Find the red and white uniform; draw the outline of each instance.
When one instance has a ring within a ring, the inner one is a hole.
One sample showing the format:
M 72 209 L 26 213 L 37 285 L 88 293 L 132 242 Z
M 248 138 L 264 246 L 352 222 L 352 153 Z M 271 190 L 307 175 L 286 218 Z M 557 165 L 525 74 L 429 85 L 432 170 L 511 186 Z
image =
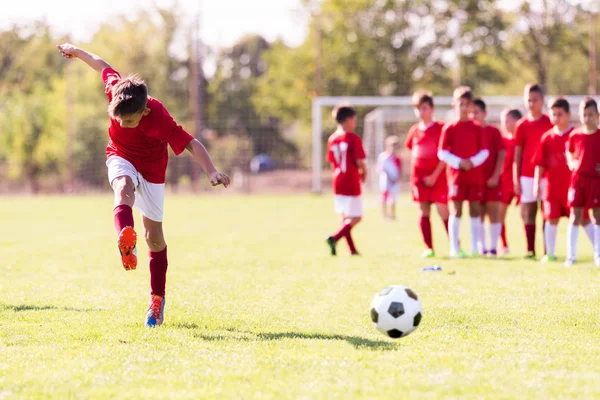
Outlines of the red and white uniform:
M 506 151 L 505 156 L 501 178 L 502 192 L 502 204 L 510 205 L 512 201 L 515 196 L 514 191 L 513 169 L 514 157 L 515 141 L 514 137 L 503 136 L 503 140 L 505 151 Z
M 402 164 L 401 160 L 397 155 L 384 152 L 378 156 L 377 163 L 377 170 L 379 173 L 379 187 L 384 201 L 394 202 L 397 198 L 400 192 L 400 181 L 402 169 Z
M 449 194 L 450 200 L 461 201 L 482 201 L 484 186 L 484 172 L 481 166 L 489 155 L 488 147 L 485 133 L 482 126 L 476 122 L 470 120 L 449 123 L 444 126 L 440 140 L 439 149 L 440 158 L 448 163 L 448 174 Z M 459 162 L 463 159 L 470 159 L 474 167 L 467 171 L 459 169 Z
M 515 145 L 522 148 L 521 174 L 520 181 L 522 191 L 520 201 L 523 203 L 532 203 L 540 200 L 533 195 L 533 180 L 535 169 L 534 156 L 543 135 L 554 126 L 547 115 L 543 114 L 539 119 L 533 120 L 526 116 L 520 119 L 515 126 Z
M 361 179 L 358 166 L 358 162 L 366 158 L 361 138 L 356 133 L 337 131 L 328 138 L 328 144 L 327 161 L 329 161 L 334 169 L 333 180 L 333 189 L 335 196 L 335 211 L 347 217 L 362 217 Z
M 447 204 L 448 196 L 448 192 L 447 179 L 445 171 L 441 172 L 433 187 L 426 186 L 423 180 L 433 173 L 440 161 L 438 157 L 438 148 L 443 126 L 441 122 L 436 121 L 426 126 L 421 123 L 413 125 L 410 129 L 405 143 L 405 147 L 411 150 L 411 175 L 410 179 L 411 183 L 413 200 L 416 202 L 423 202 Z
M 498 159 L 498 152 L 505 149 L 503 137 L 500 131 L 495 127 L 491 125 L 485 125 L 484 130 L 489 151 L 489 155 L 482 166 L 483 170 L 485 184 L 482 202 L 498 202 L 502 200 L 503 187 L 500 178 L 497 187 L 488 187 L 487 182 L 494 173 Z
M 596 208 L 600 208 L 600 129 L 592 134 L 585 134 L 581 129 L 575 129 L 571 134 L 567 143 L 567 150 L 573 155 L 573 159 L 576 161 L 568 195 L 569 203 L 570 207 Z
M 570 128 L 563 132 L 559 132 L 557 128 L 555 127 L 542 136 L 539 146 L 534 155 L 534 164 L 543 168 L 545 172 L 543 177 L 546 181 L 546 186 L 542 197 L 543 203 L 543 215 L 546 220 L 569 216 L 568 193 L 571 180 L 571 172 L 568 166 L 566 155 L 566 148 L 570 133 L 574 130 Z
M 135 205 L 145 217 L 158 222 L 162 222 L 164 199 L 164 186 L 168 161 L 168 145 L 176 155 L 180 155 L 194 138 L 175 122 L 166 109 L 158 100 L 149 97 L 147 104 L 150 113 L 141 119 L 138 126 L 134 128 L 122 128 L 117 120 L 111 118 L 109 129 L 109 142 L 106 149 L 108 173 L 110 182 L 121 176 L 129 176 L 136 186 Z M 112 99 L 112 88 L 121 78 L 118 72 L 111 68 L 107 68 L 102 71 L 102 77 L 109 103 Z

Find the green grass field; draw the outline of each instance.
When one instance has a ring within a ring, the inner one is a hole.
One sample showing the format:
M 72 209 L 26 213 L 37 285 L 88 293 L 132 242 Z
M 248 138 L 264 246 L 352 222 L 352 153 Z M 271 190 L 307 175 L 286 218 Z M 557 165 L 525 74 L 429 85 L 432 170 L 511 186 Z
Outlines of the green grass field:
M 165 226 L 170 262 L 167 286 L 166 323 L 158 329 L 143 328 L 149 285 L 146 244 L 139 245 L 140 265 L 136 272 L 125 272 L 119 263 L 112 224 L 112 196 L 98 197 L 0 198 L 0 398 L 176 398 L 307 398 L 495 398 L 600 398 L 600 321 L 600 273 L 591 262 L 591 248 L 584 234 L 580 233 L 580 264 L 570 269 L 523 260 L 524 239 L 516 208 L 512 211 L 509 228 L 514 259 L 447 261 L 447 246 L 441 225 L 436 218 L 434 235 L 443 272 L 420 272 L 422 247 L 415 206 L 405 198 L 400 204 L 398 222 L 382 221 L 375 197 L 367 197 L 365 221 L 355 231 L 356 242 L 363 256 L 350 258 L 343 243 L 336 259 L 329 256 L 323 238 L 338 225 L 330 196 L 167 197 Z M 403 284 L 417 291 L 424 304 L 424 318 L 417 332 L 396 342 L 386 338 L 373 328 L 367 309 L 374 294 L 389 284 Z M 563 255 L 566 220 L 561 224 L 558 253 Z M 468 240 L 468 222 L 463 221 L 464 240 Z

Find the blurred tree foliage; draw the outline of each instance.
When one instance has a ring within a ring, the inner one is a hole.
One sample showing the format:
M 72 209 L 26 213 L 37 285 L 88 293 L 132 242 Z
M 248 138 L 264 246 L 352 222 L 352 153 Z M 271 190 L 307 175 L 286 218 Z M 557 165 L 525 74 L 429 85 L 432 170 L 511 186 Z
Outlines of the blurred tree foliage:
M 290 47 L 280 40 L 270 43 L 256 34 L 243 37 L 230 47 L 219 49 L 215 55 L 215 73 L 202 82 L 204 132 L 193 132 L 193 116 L 191 104 L 190 42 L 182 32 L 183 11 L 177 8 L 144 10 L 100 27 L 89 43 L 77 43 L 103 57 L 123 74 L 138 73 L 147 81 L 151 95 L 161 100 L 179 122 L 215 150 L 217 164 L 226 170 L 246 167 L 251 155 L 269 153 L 280 165 L 309 166 L 311 99 L 318 95 L 410 95 L 415 89 L 429 89 L 436 95 L 449 95 L 457 83 L 472 85 L 478 95 L 520 95 L 523 86 L 530 81 L 542 82 L 550 93 L 578 94 L 587 92 L 589 65 L 589 12 L 576 0 L 521 1 L 512 9 L 499 8 L 500 0 L 303 0 L 301 12 L 307 15 L 307 37 L 298 47 Z M 48 181 L 57 187 L 67 187 L 69 178 L 84 187 L 102 187 L 105 183 L 104 153 L 107 137 L 106 99 L 99 75 L 81 63 L 62 59 L 53 45 L 69 39 L 55 36 L 45 22 L 39 22 L 0 31 L 0 180 L 38 190 Z M 192 174 L 188 159 L 173 159 L 168 181 L 176 183 Z

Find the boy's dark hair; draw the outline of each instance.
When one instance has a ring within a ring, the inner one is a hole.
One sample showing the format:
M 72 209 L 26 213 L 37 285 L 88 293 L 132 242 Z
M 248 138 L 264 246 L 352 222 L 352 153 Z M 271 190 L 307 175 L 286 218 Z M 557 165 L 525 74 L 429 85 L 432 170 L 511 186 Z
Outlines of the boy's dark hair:
M 111 118 L 119 116 L 135 114 L 143 112 L 146 108 L 148 96 L 148 89 L 144 81 L 137 75 L 131 75 L 122 79 L 113 86 L 112 91 L 112 99 L 108 107 L 108 112 Z
M 415 92 L 412 99 L 413 107 L 417 108 L 421 106 L 423 104 L 429 104 L 433 109 L 434 105 L 433 97 L 431 92 L 422 91 L 418 91 L 416 92 Z
M 463 99 L 467 100 L 472 101 L 474 97 L 471 88 L 467 86 L 460 86 L 454 90 L 453 96 L 454 100 L 459 100 Z
M 593 108 L 597 113 L 598 111 L 598 107 L 597 103 L 594 99 L 590 97 L 587 97 L 581 101 L 580 106 L 582 110 L 585 110 L 589 108 Z
M 477 99 L 473 100 L 473 104 L 480 109 L 485 112 L 487 108 L 486 104 L 483 99 L 479 98 L 475 98 Z
M 530 83 L 525 86 L 525 93 L 529 94 L 532 93 L 539 93 L 543 98 L 544 94 L 544 91 L 541 85 L 536 83 Z
M 509 115 L 516 120 L 520 120 L 522 118 L 522 114 L 520 110 L 518 109 L 508 109 L 510 110 L 506 111 L 506 114 Z
M 335 119 L 337 123 L 341 124 L 345 122 L 346 120 L 355 116 L 356 116 L 356 111 L 351 107 L 347 106 L 343 106 L 338 108 L 335 112 Z
M 554 99 L 553 99 L 550 105 L 551 109 L 555 108 L 559 108 L 563 109 L 566 113 L 570 113 L 570 105 L 568 101 L 563 97 L 558 97 Z

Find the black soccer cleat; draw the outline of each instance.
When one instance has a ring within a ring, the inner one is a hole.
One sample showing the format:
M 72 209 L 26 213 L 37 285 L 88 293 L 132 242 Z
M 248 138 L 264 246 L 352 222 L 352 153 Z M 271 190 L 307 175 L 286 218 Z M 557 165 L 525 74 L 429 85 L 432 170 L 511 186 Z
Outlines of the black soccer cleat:
M 335 239 L 331 236 L 329 236 L 326 240 L 326 241 L 330 248 L 331 254 L 332 256 L 336 256 L 336 243 Z

